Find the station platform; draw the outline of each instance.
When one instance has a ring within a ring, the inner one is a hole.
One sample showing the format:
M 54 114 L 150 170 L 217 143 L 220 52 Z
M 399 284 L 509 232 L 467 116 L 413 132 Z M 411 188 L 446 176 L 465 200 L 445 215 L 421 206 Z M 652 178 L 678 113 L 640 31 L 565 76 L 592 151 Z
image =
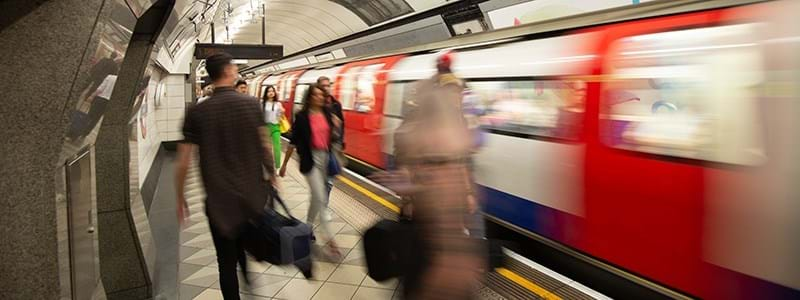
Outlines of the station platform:
M 398 209 L 396 200 L 391 192 L 350 171 L 346 171 L 335 180 L 329 204 L 332 217 L 331 227 L 342 256 L 340 260 L 321 255 L 322 251 L 314 251 L 314 278 L 307 281 L 294 266 L 277 266 L 250 260 L 248 268 L 252 285 L 246 286 L 240 281 L 242 299 L 362 299 L 366 300 L 393 299 L 402 299 L 401 284 L 397 279 L 377 283 L 367 275 L 362 242 L 362 233 L 382 218 L 396 218 Z M 178 295 L 180 299 L 193 299 L 204 300 L 223 299 L 219 288 L 216 255 L 203 206 L 204 193 L 198 167 L 195 163 L 190 170 L 186 190 L 191 215 L 188 222 L 180 231 L 180 261 L 178 269 Z M 594 291 L 504 248 L 505 260 L 504 266 L 488 274 L 479 291 L 478 299 L 610 299 Z M 291 160 L 285 177 L 280 179 L 280 192 L 292 215 L 304 221 L 310 204 L 306 181 L 298 169 L 295 160 Z M 320 245 L 315 245 L 315 250 L 319 250 Z

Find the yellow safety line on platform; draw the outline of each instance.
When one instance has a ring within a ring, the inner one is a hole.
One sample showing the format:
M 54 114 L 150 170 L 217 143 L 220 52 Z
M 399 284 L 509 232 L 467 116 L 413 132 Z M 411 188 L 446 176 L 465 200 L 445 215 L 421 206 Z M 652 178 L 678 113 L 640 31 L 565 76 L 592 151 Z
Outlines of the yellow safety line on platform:
M 545 299 L 552 300 L 561 300 L 561 298 L 530 281 L 511 271 L 505 268 L 496 268 L 495 271 L 499 274 L 525 288 Z M 354 182 L 343 176 L 337 176 L 338 179 L 373 200 L 393 211 L 397 213 L 400 213 L 400 208 L 389 201 L 379 196 Z
M 397 213 L 400 213 L 400 208 L 394 204 L 387 200 L 377 195 L 363 187 L 343 176 L 337 176 L 337 178 L 349 186 L 355 189 L 368 197 L 378 203 Z
M 523 287 L 540 296 L 546 299 L 551 300 L 561 300 L 560 297 L 548 291 L 532 282 L 513 272 L 505 268 L 496 268 L 495 271 L 499 274 Z

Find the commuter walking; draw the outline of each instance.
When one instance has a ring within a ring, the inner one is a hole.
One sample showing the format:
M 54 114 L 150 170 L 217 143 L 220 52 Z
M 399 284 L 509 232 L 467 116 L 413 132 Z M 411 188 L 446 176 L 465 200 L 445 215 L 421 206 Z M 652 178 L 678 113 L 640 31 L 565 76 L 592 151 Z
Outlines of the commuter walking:
M 85 104 L 89 104 L 89 109 L 85 113 L 86 124 L 83 126 L 74 126 L 67 135 L 73 139 L 79 139 L 88 135 L 97 125 L 107 109 L 110 102 L 111 97 L 117 78 L 117 74 L 119 70 L 119 65 L 114 65 L 107 71 L 111 71 L 96 87 L 92 94 L 86 96 L 83 102 L 85 108 Z
M 411 206 L 403 210 L 411 215 L 421 243 L 418 248 L 424 257 L 416 260 L 425 262 L 412 267 L 412 271 L 404 277 L 405 295 L 407 299 L 469 299 L 478 283 L 485 263 L 481 253 L 481 240 L 469 236 L 470 220 L 467 216 L 477 211 L 469 169 L 467 164 L 473 144 L 461 107 L 464 83 L 451 72 L 452 54 L 446 53 L 437 59 L 437 73 L 432 78 L 416 83 L 417 96 L 414 107 L 395 134 L 395 152 L 400 169 L 398 173 L 407 179 L 385 178 L 386 182 L 396 184 L 404 182 L 411 183 L 396 190 L 411 200 Z
M 277 98 L 277 94 L 274 86 L 270 85 L 267 85 L 262 100 L 262 108 L 264 112 L 264 119 L 269 134 L 270 133 L 274 155 L 274 161 L 277 163 L 276 168 L 280 168 L 281 164 L 281 135 L 280 122 L 285 110 Z
M 338 133 L 340 137 L 339 141 L 332 144 L 332 148 L 330 153 L 336 156 L 342 168 L 344 161 L 344 121 L 343 112 L 341 103 L 332 95 L 332 86 L 331 81 L 327 76 L 322 76 L 317 79 L 317 84 L 325 90 L 326 104 L 333 114 L 341 120 L 341 125 Z M 325 208 L 322 213 L 322 217 L 328 221 L 332 219 L 329 206 L 330 194 L 332 190 L 334 176 L 328 176 L 326 181 L 327 191 L 327 196 L 325 202 Z
M 202 91 L 202 97 L 201 97 L 197 100 L 196 104 L 198 104 L 208 99 L 213 95 L 214 91 L 214 86 L 213 84 L 209 84 L 203 88 Z
M 248 283 L 246 258 L 242 243 L 242 232 L 248 221 L 263 214 L 267 198 L 268 184 L 264 176 L 264 168 L 269 173 L 272 186 L 276 185 L 272 155 L 258 100 L 235 91 L 234 84 L 238 71 L 236 65 L 232 64 L 232 57 L 224 52 L 207 57 L 206 68 L 215 88 L 214 94 L 206 100 L 190 108 L 186 115 L 183 129 L 184 141 L 179 144 L 176 178 L 178 217 L 183 224 L 189 213 L 184 193 L 184 186 L 192 155 L 198 149 L 203 182 L 206 193 L 205 206 L 218 263 L 220 288 L 225 299 L 239 299 L 239 285 L 235 265 L 240 264 L 245 282 Z
M 332 256 L 341 257 L 341 253 L 337 249 L 329 224 L 329 220 L 320 216 L 325 207 L 327 196 L 326 182 L 329 168 L 329 154 L 332 146 L 339 138 L 338 133 L 341 126 L 341 120 L 333 114 L 325 102 L 325 90 L 318 85 L 314 84 L 306 92 L 302 101 L 303 107 L 295 116 L 292 128 L 291 145 L 288 149 L 279 174 L 285 176 L 287 164 L 295 148 L 296 148 L 300 158 L 300 171 L 307 179 L 310 191 L 310 205 L 307 217 L 307 222 L 312 225 L 319 215 L 323 238 L 327 240 L 326 247 Z
M 88 81 L 82 90 L 85 91 L 92 91 L 96 90 L 107 77 L 107 76 L 112 74 L 116 75 L 121 63 L 117 61 L 118 55 L 116 51 L 112 51 L 109 56 L 101 59 L 94 64 L 89 71 Z
M 235 87 L 236 91 L 242 94 L 247 94 L 248 92 L 248 84 L 244 79 L 240 79 L 236 81 Z

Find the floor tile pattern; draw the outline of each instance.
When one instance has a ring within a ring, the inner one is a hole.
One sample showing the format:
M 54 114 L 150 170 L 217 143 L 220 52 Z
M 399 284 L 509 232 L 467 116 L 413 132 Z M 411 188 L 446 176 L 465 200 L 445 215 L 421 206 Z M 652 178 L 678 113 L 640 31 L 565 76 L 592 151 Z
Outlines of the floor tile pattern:
M 336 188 L 332 191 L 330 204 L 332 219 L 331 227 L 342 256 L 338 260 L 325 255 L 319 246 L 315 247 L 314 264 L 314 279 L 306 280 L 294 266 L 278 266 L 252 261 L 248 261 L 248 269 L 251 286 L 240 286 L 241 299 L 266 299 L 307 300 L 368 299 L 373 300 L 388 299 L 399 299 L 398 285 L 396 280 L 378 283 L 367 276 L 361 239 L 361 232 L 379 220 L 379 216 Z M 181 299 L 195 299 L 208 300 L 223 299 L 219 289 L 216 256 L 203 206 L 204 193 L 198 167 L 193 163 L 187 182 L 186 190 L 191 216 L 181 231 L 180 238 L 179 295 Z M 309 196 L 305 179 L 298 171 L 295 161 L 291 161 L 286 177 L 280 179 L 281 194 L 293 216 L 304 221 L 307 213 Z

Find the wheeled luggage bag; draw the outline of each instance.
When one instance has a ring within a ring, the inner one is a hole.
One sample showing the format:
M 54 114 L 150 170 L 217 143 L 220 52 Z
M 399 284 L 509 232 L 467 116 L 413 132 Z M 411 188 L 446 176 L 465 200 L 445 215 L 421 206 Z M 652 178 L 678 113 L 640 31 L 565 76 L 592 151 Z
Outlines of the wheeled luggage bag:
M 307 279 L 311 277 L 311 245 L 313 237 L 312 227 L 293 217 L 275 190 L 271 189 L 271 198 L 283 207 L 288 217 L 279 213 L 274 209 L 265 209 L 265 213 L 261 218 L 251 221 L 245 232 L 243 241 L 245 249 L 258 261 L 265 261 L 275 265 L 295 264 Z

